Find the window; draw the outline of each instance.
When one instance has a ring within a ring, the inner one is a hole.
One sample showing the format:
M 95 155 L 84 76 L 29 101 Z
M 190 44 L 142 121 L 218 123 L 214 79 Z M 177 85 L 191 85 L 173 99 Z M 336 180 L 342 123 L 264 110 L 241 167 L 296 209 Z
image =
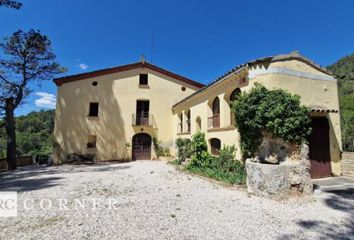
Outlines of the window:
M 99 106 L 100 105 L 96 102 L 91 102 L 89 108 L 89 116 L 98 116 Z
M 149 109 L 150 103 L 149 105 L 149 100 L 137 100 L 136 105 L 136 114 L 135 125 L 139 126 L 142 125 L 152 125 L 150 121 L 149 120 Z
M 139 77 L 139 85 L 148 85 L 148 74 L 140 74 Z
M 179 133 L 182 133 L 183 131 L 183 113 L 180 113 L 178 117 L 179 117 Z
M 218 97 L 216 97 L 213 102 L 212 104 L 212 108 L 213 116 L 219 115 L 220 111 L 220 102 Z
M 237 88 L 231 93 L 230 98 L 230 102 L 232 102 L 236 100 L 241 93 L 241 92 L 240 88 Z
M 235 118 L 234 114 L 231 109 L 232 107 L 231 108 L 231 103 L 235 101 L 241 93 L 241 92 L 240 88 L 237 88 L 231 93 L 230 98 L 230 125 L 234 125 L 235 123 Z
M 191 130 L 191 123 L 190 119 L 191 117 L 191 113 L 189 109 L 186 114 L 186 120 L 187 128 L 187 132 L 190 132 Z
M 97 81 L 93 81 L 95 82 L 92 82 L 92 86 L 97 86 L 98 85 Z
M 201 131 L 201 118 L 198 116 L 196 119 L 196 131 L 199 132 Z
M 243 78 L 239 79 L 239 85 L 242 85 L 246 83 L 246 78 Z
M 182 92 L 183 91 L 186 91 L 186 87 L 182 86 L 184 87 L 181 87 Z
M 217 97 L 213 100 L 212 105 L 212 116 L 208 118 L 208 128 L 219 128 L 220 126 L 220 101 L 218 97 Z
M 219 155 L 220 153 L 221 146 L 221 142 L 220 139 L 214 138 L 212 138 L 211 140 L 210 138 L 211 152 L 214 155 Z
M 88 139 L 87 148 L 96 148 L 96 135 L 92 135 L 88 136 Z

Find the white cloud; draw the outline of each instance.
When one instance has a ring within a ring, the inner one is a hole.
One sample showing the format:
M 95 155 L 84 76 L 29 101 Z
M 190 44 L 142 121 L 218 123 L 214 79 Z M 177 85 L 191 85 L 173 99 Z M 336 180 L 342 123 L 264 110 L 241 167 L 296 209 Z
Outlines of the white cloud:
M 56 105 L 56 96 L 53 94 L 48 93 L 44 92 L 36 92 L 35 95 L 40 97 L 40 98 L 35 100 L 35 104 L 37 107 L 51 109 L 55 109 Z
M 86 70 L 88 67 L 88 65 L 84 63 L 82 63 L 78 65 L 82 70 Z

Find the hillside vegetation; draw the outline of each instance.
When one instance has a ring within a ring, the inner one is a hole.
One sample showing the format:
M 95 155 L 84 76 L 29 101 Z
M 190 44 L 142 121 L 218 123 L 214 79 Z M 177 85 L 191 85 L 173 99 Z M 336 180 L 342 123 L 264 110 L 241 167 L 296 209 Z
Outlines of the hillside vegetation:
M 53 139 L 52 135 L 54 128 L 54 124 L 55 110 L 47 110 L 49 111 L 32 112 L 27 115 L 23 116 L 16 117 L 16 126 L 17 148 L 18 155 L 46 155 L 52 152 Z M 0 158 L 6 157 L 6 135 L 5 128 L 0 128 Z
M 328 69 L 332 71 L 337 77 L 338 81 L 339 93 L 339 97 L 341 116 L 342 139 L 344 151 L 354 151 L 354 53 L 350 55 L 342 58 L 332 65 L 328 66 Z

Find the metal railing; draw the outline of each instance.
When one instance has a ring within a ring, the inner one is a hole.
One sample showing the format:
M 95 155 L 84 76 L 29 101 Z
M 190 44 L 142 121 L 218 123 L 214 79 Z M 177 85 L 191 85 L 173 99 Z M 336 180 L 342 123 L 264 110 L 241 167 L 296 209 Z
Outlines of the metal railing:
M 219 128 L 220 126 L 220 115 L 218 114 L 211 117 L 208 117 L 208 128 Z
M 153 115 L 149 114 L 141 113 L 143 114 L 133 114 L 132 117 L 132 125 L 135 126 L 147 126 L 156 127 L 155 121 L 154 120 Z

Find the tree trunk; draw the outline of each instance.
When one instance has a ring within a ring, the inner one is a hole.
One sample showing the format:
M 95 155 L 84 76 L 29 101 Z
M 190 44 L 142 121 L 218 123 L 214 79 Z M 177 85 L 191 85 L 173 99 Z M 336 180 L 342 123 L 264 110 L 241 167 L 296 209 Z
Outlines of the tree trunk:
M 8 98 L 7 100 L 6 98 L 5 117 L 6 126 L 7 142 L 7 158 L 8 170 L 14 170 L 17 168 L 16 157 L 16 134 L 15 130 L 14 109 L 14 99 L 12 98 Z

